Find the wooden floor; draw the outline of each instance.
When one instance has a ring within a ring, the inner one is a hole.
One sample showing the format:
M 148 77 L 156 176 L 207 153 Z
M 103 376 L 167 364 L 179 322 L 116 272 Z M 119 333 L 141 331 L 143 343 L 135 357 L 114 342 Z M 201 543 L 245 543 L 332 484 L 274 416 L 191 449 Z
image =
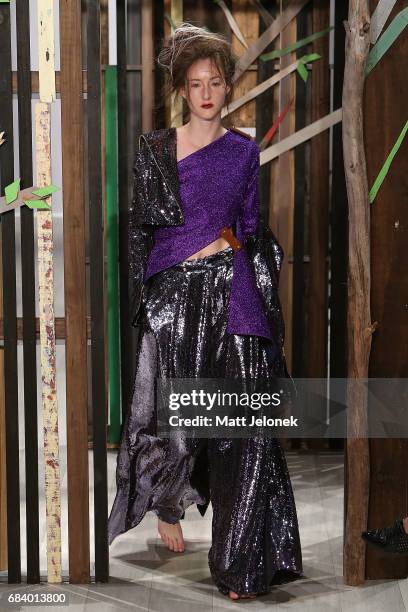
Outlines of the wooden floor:
M 403 611 L 408 609 L 408 580 L 367 582 L 361 589 L 344 586 L 342 578 L 343 467 L 342 454 L 310 454 L 301 452 L 287 454 L 298 511 L 302 544 L 305 576 L 302 580 L 275 588 L 269 595 L 250 602 L 233 603 L 220 594 L 212 583 L 207 563 L 211 532 L 211 505 L 204 519 L 193 506 L 188 509 L 183 524 L 187 550 L 181 554 L 169 552 L 157 537 L 155 516 L 149 513 L 139 526 L 117 538 L 110 547 L 110 582 L 106 584 L 72 585 L 65 583 L 51 587 L 46 585 L 7 585 L 4 573 L 0 575 L 0 594 L 3 598 L 9 590 L 21 592 L 28 589 L 40 592 L 64 592 L 69 598 L 69 605 L 60 610 L 96 611 L 132 610 L 162 612 L 218 612 L 241 605 L 254 611 L 262 610 L 341 611 Z M 115 475 L 116 451 L 110 451 L 108 456 L 110 489 L 109 494 L 109 508 L 112 503 L 115 491 Z M 45 524 L 40 534 L 42 575 L 46 578 Z M 63 540 L 66 543 L 67 529 L 66 512 L 61 523 Z M 63 548 L 64 576 L 68 573 L 67 547 Z M 63 509 L 66 495 L 66 473 L 62 469 L 63 487 Z M 22 531 L 24 532 L 25 508 L 22 502 L 21 509 Z M 91 470 L 93 453 L 89 453 Z M 22 555 L 26 544 L 22 540 Z M 31 606 L 23 609 L 43 609 Z M 0 599 L 0 610 L 4 609 Z M 25 561 L 23 555 L 23 575 Z

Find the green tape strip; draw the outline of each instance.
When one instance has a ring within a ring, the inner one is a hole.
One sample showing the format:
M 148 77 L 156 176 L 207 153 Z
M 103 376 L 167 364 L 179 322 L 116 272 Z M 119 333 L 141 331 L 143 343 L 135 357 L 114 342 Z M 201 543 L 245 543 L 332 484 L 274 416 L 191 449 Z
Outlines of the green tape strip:
M 388 27 L 378 40 L 370 52 L 366 62 L 365 75 L 367 76 L 382 58 L 408 24 L 408 6 L 398 14 L 396 16 Z
M 299 74 L 304 81 L 305 82 L 307 82 L 308 76 L 308 71 L 304 64 L 300 63 L 297 66 L 297 70 Z
M 42 187 L 32 191 L 33 194 L 38 196 L 41 197 L 47 197 L 60 189 L 59 187 L 52 184 L 51 185 Z
M 369 193 L 369 200 L 371 204 L 374 200 L 391 165 L 392 161 L 401 145 L 406 133 L 408 130 L 408 120 L 405 125 L 393 147 L 372 186 Z
M 17 198 L 20 188 L 20 178 L 18 178 L 10 184 L 5 187 L 5 195 L 6 203 L 9 204 L 15 201 Z
M 288 46 L 283 49 L 275 50 L 267 54 L 263 54 L 259 56 L 261 60 L 266 61 L 284 56 L 291 52 L 304 46 L 315 40 L 324 36 L 332 30 L 335 26 L 331 26 L 319 32 L 315 33 Z
M 51 208 L 47 203 L 45 200 L 25 200 L 24 198 L 24 203 L 31 209 L 50 210 Z
M 321 58 L 321 55 L 320 55 L 316 53 L 312 53 L 312 54 L 305 55 L 300 58 L 298 62 L 297 69 L 298 72 L 301 77 L 304 81 L 305 82 L 307 82 L 308 77 L 309 73 L 307 69 L 306 64 L 317 60 Z

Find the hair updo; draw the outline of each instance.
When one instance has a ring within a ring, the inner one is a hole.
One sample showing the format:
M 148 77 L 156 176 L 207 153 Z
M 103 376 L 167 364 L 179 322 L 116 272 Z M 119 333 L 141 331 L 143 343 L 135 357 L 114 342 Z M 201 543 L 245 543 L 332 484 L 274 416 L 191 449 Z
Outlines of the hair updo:
M 165 70 L 166 76 L 163 93 L 164 100 L 174 93 L 178 96 L 181 88 L 185 85 L 187 92 L 187 72 L 189 68 L 196 60 L 210 58 L 217 68 L 226 85 L 230 87 L 230 91 L 226 95 L 226 105 L 231 101 L 233 92 L 233 78 L 239 57 L 234 54 L 230 43 L 224 35 L 208 31 L 208 30 L 183 21 L 173 32 L 171 36 L 163 46 L 158 54 L 157 63 Z

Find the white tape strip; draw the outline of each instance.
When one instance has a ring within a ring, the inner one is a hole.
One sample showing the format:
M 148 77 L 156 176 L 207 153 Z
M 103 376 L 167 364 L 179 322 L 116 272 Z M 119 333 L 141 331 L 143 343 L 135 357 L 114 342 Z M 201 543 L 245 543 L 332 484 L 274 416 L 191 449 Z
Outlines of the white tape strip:
M 379 0 L 378 4 L 371 17 L 370 38 L 371 44 L 374 45 L 382 31 L 387 20 L 392 10 L 395 5 L 397 0 Z
M 342 120 L 342 109 L 338 109 L 304 128 L 300 130 L 279 142 L 263 150 L 260 154 L 260 165 L 265 164 L 293 148 L 306 141 L 325 130 L 336 124 Z
M 238 39 L 243 45 L 247 50 L 248 45 L 238 25 L 238 24 L 223 0 L 217 0 L 217 3 L 223 11 L 226 18 L 232 30 Z
M 240 58 L 233 79 L 234 83 L 257 58 L 264 50 L 281 32 L 309 1 L 310 0 L 292 0 L 284 11 L 271 25 L 248 49 Z
M 278 73 L 269 78 L 250 90 L 238 99 L 229 104 L 228 107 L 223 107 L 221 115 L 222 118 L 233 112 L 243 105 L 250 101 L 277 83 L 285 77 L 296 70 L 299 60 L 286 67 Z

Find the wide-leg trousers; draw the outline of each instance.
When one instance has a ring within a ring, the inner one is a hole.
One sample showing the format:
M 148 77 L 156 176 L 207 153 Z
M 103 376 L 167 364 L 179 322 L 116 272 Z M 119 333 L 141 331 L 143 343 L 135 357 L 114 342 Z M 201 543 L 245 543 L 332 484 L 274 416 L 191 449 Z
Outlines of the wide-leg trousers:
M 117 493 L 109 516 L 109 544 L 122 533 L 136 526 L 149 510 L 163 520 L 172 524 L 183 518 L 186 508 L 195 503 L 203 516 L 211 500 L 212 508 L 212 543 L 207 557 L 212 577 L 220 592 L 227 594 L 230 589 L 240 594 L 268 592 L 273 583 L 293 579 L 302 574 L 302 560 L 295 503 L 284 453 L 278 440 L 262 436 L 243 438 L 190 438 L 182 432 L 167 438 L 157 436 L 157 409 L 155 401 L 155 378 L 252 378 L 276 376 L 267 341 L 261 337 L 227 334 L 226 330 L 232 274 L 233 250 L 228 248 L 200 259 L 186 260 L 151 277 L 143 303 L 143 313 L 137 346 L 136 369 L 131 402 L 123 427 L 116 474 Z

